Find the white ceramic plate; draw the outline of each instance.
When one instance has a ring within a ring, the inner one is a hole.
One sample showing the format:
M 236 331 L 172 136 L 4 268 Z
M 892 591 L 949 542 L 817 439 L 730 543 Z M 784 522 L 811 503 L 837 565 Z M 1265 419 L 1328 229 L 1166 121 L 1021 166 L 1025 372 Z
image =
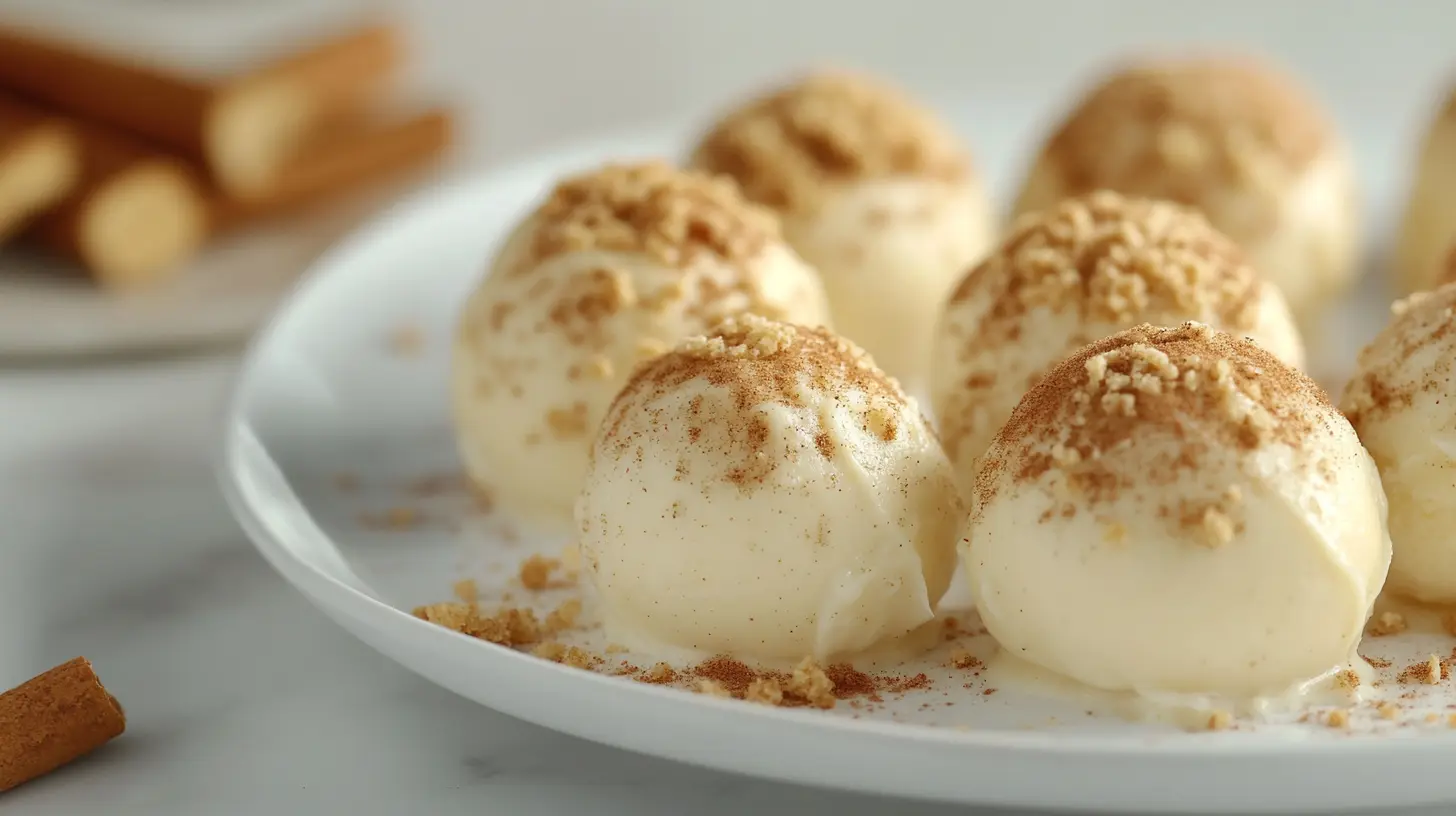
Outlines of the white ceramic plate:
M 452 581 L 473 576 L 488 595 L 504 592 L 516 564 L 529 552 L 559 548 L 561 542 L 518 535 L 507 520 L 480 511 L 448 476 L 458 471 L 446 405 L 449 337 L 457 308 L 497 240 L 556 176 L 608 158 L 679 153 L 688 132 L 669 128 L 562 150 L 421 197 L 395 210 L 328 256 L 254 343 L 227 420 L 220 459 L 221 482 L 235 511 L 265 557 L 332 619 L 378 650 L 444 687 L 500 711 L 587 739 L 701 765 L 802 783 L 962 802 L 1130 812 L 1322 811 L 1455 800 L 1456 729 L 1447 726 L 1444 707 L 1456 701 L 1443 687 L 1419 688 L 1399 726 L 1366 712 L 1348 729 L 1286 719 L 1212 734 L 1129 722 L 1096 710 L 1098 703 L 1015 686 L 987 695 L 996 680 L 946 668 L 944 648 L 907 668 L 930 676 L 930 690 L 888 696 L 882 705 L 820 711 L 777 709 L 722 700 L 565 667 L 446 631 L 410 616 L 412 606 L 449 599 Z M 1000 187 L 1016 172 L 1010 146 L 1031 118 L 1003 115 L 993 130 L 967 128 Z M 1383 318 L 1380 305 L 1353 304 L 1327 356 L 1344 361 Z M 1375 640 L 1366 652 L 1403 662 L 1456 645 L 1447 635 L 1408 635 Z

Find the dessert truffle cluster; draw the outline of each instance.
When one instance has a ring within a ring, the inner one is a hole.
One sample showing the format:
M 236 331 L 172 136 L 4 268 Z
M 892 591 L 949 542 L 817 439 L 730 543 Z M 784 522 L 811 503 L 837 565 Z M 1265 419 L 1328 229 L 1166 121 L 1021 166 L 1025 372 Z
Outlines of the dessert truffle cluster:
M 570 521 L 609 638 L 636 651 L 772 661 L 827 660 L 898 643 L 933 617 L 961 561 L 981 619 L 1005 652 L 1092 687 L 1141 694 L 1251 699 L 1296 692 L 1359 661 L 1355 648 L 1389 572 L 1391 589 L 1423 602 L 1456 603 L 1456 551 L 1440 535 L 1456 518 L 1446 495 L 1456 464 L 1449 362 L 1456 354 L 1456 282 L 1402 302 L 1390 327 L 1363 355 L 1340 409 L 1303 370 L 1306 326 L 1353 281 L 1361 234 L 1351 160 L 1337 133 L 1307 94 L 1271 67 L 1250 61 L 1201 59 L 1144 63 L 1104 79 L 1060 123 L 1030 167 L 1010 226 L 1002 235 L 967 149 L 932 113 L 881 81 L 848 73 L 816 74 L 729 111 L 676 166 L 665 162 L 611 165 L 562 181 L 506 240 L 460 317 L 454 364 L 455 421 L 468 473 L 516 512 Z M 1425 258 L 1420 289 L 1454 273 Z M 1443 192 L 1431 188 L 1418 209 L 1427 217 Z M 934 424 L 911 394 L 929 392 Z

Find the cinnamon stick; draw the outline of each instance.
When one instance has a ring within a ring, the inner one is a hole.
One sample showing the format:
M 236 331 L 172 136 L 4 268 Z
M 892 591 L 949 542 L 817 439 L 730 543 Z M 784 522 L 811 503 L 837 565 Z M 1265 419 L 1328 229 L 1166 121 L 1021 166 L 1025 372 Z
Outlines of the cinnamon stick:
M 381 121 L 352 123 L 318 140 L 280 173 L 277 181 L 266 190 L 248 197 L 219 195 L 212 203 L 212 222 L 214 231 L 224 231 L 288 213 L 366 184 L 412 169 L 436 158 L 449 146 L 453 136 L 453 115 L 446 109 L 434 109 L 406 118 Z
M 19 29 L 0 27 L 0 84 L 47 105 L 140 135 L 188 156 L 207 167 L 220 187 L 235 193 L 263 189 L 317 126 L 367 98 L 395 73 L 403 54 L 397 31 L 383 24 L 366 27 L 263 67 L 249 75 L 218 83 L 185 77 L 125 59 L 97 53 Z
M 79 120 L 69 121 L 80 146 L 80 176 L 74 190 L 55 207 L 36 218 L 24 234 L 49 249 L 78 262 L 98 284 L 115 289 L 141 288 L 170 278 L 201 245 L 206 235 L 207 209 L 202 185 L 186 162 L 156 152 L 144 144 L 113 129 Z
M 5 238 L 36 213 L 57 202 L 73 188 L 79 173 L 79 148 L 74 133 L 62 122 L 21 105 L 10 104 L 0 97 L 0 239 Z
M 125 715 L 119 703 L 104 688 L 89 662 L 83 657 L 77 657 L 38 676 L 0 696 L 0 793 L 60 767 L 98 748 L 125 731 Z

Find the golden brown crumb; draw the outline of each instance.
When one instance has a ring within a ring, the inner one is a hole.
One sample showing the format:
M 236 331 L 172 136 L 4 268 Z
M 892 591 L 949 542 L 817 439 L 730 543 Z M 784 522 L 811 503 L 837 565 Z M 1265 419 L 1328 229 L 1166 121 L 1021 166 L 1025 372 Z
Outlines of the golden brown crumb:
M 1398 716 L 1401 708 L 1397 705 L 1389 702 L 1381 702 L 1377 708 L 1377 712 L 1380 717 L 1385 720 L 1395 720 Z
M 1395 612 L 1387 611 L 1374 616 L 1367 627 L 1367 633 L 1376 637 L 1396 635 L 1405 632 L 1408 627 L 1407 622 L 1401 614 Z
M 732 694 L 718 681 L 707 678 L 700 678 L 695 683 L 694 690 L 698 693 L 710 696 L 724 698 L 731 698 Z
M 1224 730 L 1230 728 L 1233 722 L 1233 717 L 1228 711 L 1222 710 L 1216 710 L 1211 712 L 1206 723 L 1207 730 Z
M 609 450 L 620 456 L 628 456 L 638 443 L 634 423 L 652 403 L 688 382 L 699 378 L 719 387 L 689 408 L 704 420 L 683 430 L 687 444 L 719 446 L 731 461 L 721 477 L 747 491 L 767 483 L 782 458 L 765 455 L 772 434 L 762 411 L 748 410 L 755 406 L 774 404 L 803 407 L 806 388 L 836 397 L 849 391 L 862 392 L 866 403 L 901 412 L 907 410 L 910 401 L 896 382 L 881 371 L 865 351 L 826 329 L 795 326 L 748 314 L 721 322 L 708 335 L 686 339 L 677 348 L 639 367 L 610 407 L 601 427 L 597 450 Z M 809 428 L 811 440 L 827 428 Z
M 567 646 L 557 641 L 547 641 L 538 645 L 532 650 L 532 654 L 537 657 L 555 662 L 561 662 L 564 658 L 567 650 Z
M 452 584 L 452 590 L 455 597 L 462 602 L 471 603 L 477 601 L 479 597 L 479 591 L 477 583 L 474 579 L 463 579 Z
M 561 660 L 564 665 L 581 669 L 590 669 L 602 661 L 599 658 L 587 651 L 578 647 L 572 646 L 567 648 L 565 653 Z
M 1247 58 L 1233 59 L 1194 59 L 1148 63 L 1113 75 L 1090 93 L 1050 140 L 1039 163 L 1054 175 L 1058 197 L 1109 189 L 1180 203 L 1210 212 L 1217 221 L 1241 225 L 1245 241 L 1260 237 L 1279 222 L 1277 215 L 1286 186 L 1327 149 L 1333 138 L 1333 126 L 1303 90 L 1278 69 Z M 1041 208 L 1054 202 L 1025 198 L 1016 206 L 1019 212 Z M 1230 197 L 1230 189 L 1244 194 Z
M 677 673 L 670 665 L 664 662 L 658 662 L 645 672 L 640 679 L 646 682 L 653 683 L 666 683 L 671 682 L 676 679 Z
M 780 705 L 784 698 L 784 692 L 778 680 L 771 678 L 756 678 L 749 685 L 745 693 L 744 700 L 774 706 Z
M 835 698 L 833 694 L 834 685 L 821 666 L 811 657 L 805 657 L 794 669 L 788 680 L 787 691 L 812 705 L 825 710 L 835 706 Z
M 1337 686 L 1343 689 L 1350 690 L 1355 690 L 1360 686 L 1361 682 L 1358 673 L 1351 669 L 1346 669 L 1336 674 L 1335 681 Z
M 532 609 L 507 608 L 490 617 L 483 614 L 475 603 L 445 602 L 418 607 L 411 613 L 416 617 L 457 632 L 505 646 L 516 646 L 533 644 L 540 640 L 540 627 Z
M 1329 712 L 1326 719 L 1326 724 L 1332 728 L 1346 728 L 1349 724 L 1349 714 L 1344 710 L 1340 709 L 1336 709 Z
M 540 590 L 548 588 L 552 572 L 560 566 L 560 560 L 536 554 L 529 557 L 521 563 L 519 571 L 519 579 L 523 587 L 530 590 Z
M 548 632 L 559 632 L 574 627 L 582 610 L 582 602 L 577 599 L 569 599 L 561 604 L 547 615 L 544 625 Z
M 963 648 L 958 647 L 951 652 L 950 658 L 950 663 L 954 668 L 963 669 L 977 668 L 981 666 L 982 662 L 967 650 Z
M 956 183 L 971 177 L 970 162 L 953 133 L 928 112 L 897 89 L 864 76 L 836 71 L 813 74 L 790 86 L 748 104 L 723 119 L 703 140 L 693 156 L 692 165 L 734 178 L 748 198 L 782 211 L 811 212 L 822 204 L 826 193 L 834 184 L 874 178 L 913 177 Z
M 1059 364 L 1023 397 L 982 462 L 973 506 L 986 507 L 1007 484 L 1035 482 L 1064 485 L 1078 497 L 1079 503 L 1063 502 L 1064 514 L 1116 500 L 1132 481 L 1189 482 L 1205 495 L 1156 508 L 1176 537 L 1205 546 L 1218 546 L 1242 530 L 1242 495 L 1210 484 L 1197 475 L 1213 454 L 1247 458 L 1271 444 L 1300 449 L 1338 415 L 1322 389 L 1306 375 L 1282 363 L 1256 344 L 1192 322 L 1173 329 L 1142 325 L 1084 347 Z M 1130 441 L 1148 434 L 1163 434 L 1176 443 L 1152 460 L 1135 459 L 1140 473 L 1127 472 Z M 1308 479 L 1329 478 L 1325 472 L 1308 463 Z
M 1433 654 L 1428 658 L 1425 682 L 1432 685 L 1439 684 L 1445 675 L 1444 668 L 1441 660 L 1437 655 Z
M 772 213 L 744 199 L 731 180 L 673 167 L 659 160 L 635 164 L 613 165 L 564 180 L 535 214 L 537 225 L 532 250 L 522 268 L 533 268 L 544 260 L 562 253 L 593 250 L 644 254 L 671 268 L 687 268 L 706 256 L 739 264 L 757 256 L 767 244 L 780 240 L 779 225 Z

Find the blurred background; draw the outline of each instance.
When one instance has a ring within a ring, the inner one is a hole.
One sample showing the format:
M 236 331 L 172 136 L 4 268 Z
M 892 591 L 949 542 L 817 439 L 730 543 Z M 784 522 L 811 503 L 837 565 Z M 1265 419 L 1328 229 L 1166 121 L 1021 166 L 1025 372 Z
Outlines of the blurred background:
M 728 102 L 805 67 L 832 62 L 886 75 L 938 104 L 956 103 L 1002 203 L 1024 169 L 1015 156 L 1031 149 L 1095 74 L 1127 54 L 1205 48 L 1254 52 L 1275 59 L 1316 92 L 1357 150 L 1379 244 L 1405 190 L 1416 141 L 1456 73 L 1451 4 L 1418 0 L 892 0 L 393 0 L 0 0 L 0 135 L 78 132 L 79 165 L 18 222 L 0 250 L 0 689 L 82 652 L 95 660 L 137 727 L 100 768 L 25 793 L 33 813 L 202 812 L 406 812 L 422 789 L 450 798 L 432 812 L 485 812 L 454 775 L 493 738 L 512 742 L 492 775 L 527 781 L 501 792 L 500 807 L 591 805 L 598 812 L 683 812 L 683 797 L 714 796 L 719 777 L 580 743 L 492 714 L 432 688 L 353 641 L 291 591 L 246 545 L 215 489 L 208 464 L 239 344 L 319 253 L 401 195 L 602 132 L 707 117 Z M 322 98 L 367 101 L 310 119 L 311 103 L 266 92 L 240 127 L 241 158 L 220 174 L 204 123 L 215 99 L 256 80 L 303 75 Z M 878 807 L 766 785 L 746 798 L 775 813 L 835 802 L 837 812 L 878 812 Z M 276 170 L 253 114 L 300 144 Z M 616 810 L 595 799 L 640 790 L 662 794 Z M 118 216 L 104 203 L 141 195 L 142 216 Z M 47 187 L 0 176 L 0 217 L 8 190 Z M 550 785 L 587 779 L 583 795 Z

